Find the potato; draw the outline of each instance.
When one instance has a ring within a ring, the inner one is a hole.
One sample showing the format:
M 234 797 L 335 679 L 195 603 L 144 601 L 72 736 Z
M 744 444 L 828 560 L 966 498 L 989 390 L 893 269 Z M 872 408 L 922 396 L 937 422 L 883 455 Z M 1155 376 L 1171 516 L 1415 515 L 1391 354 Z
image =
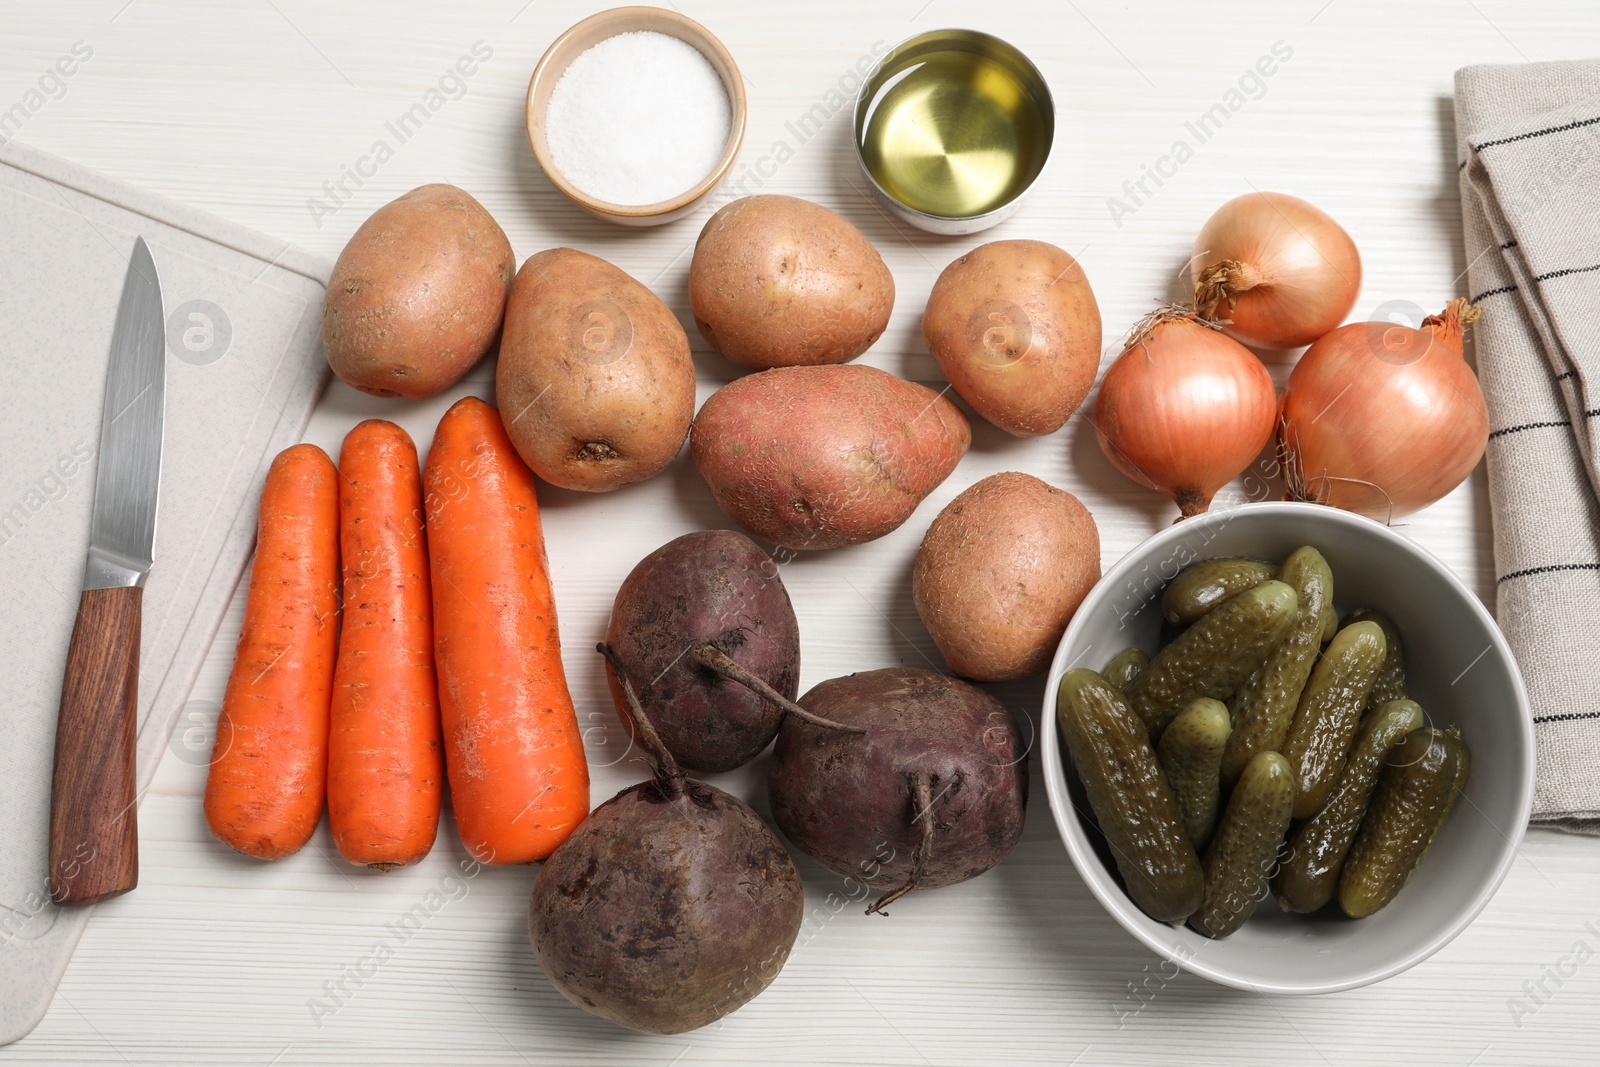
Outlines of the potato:
M 1017 437 L 1037 436 L 1059 430 L 1085 398 L 1095 378 L 1100 360 L 1101 322 L 1096 300 L 1080 265 L 1062 249 L 1041 241 L 1011 240 L 986 243 L 954 261 L 942 273 L 932 289 L 923 320 L 923 332 L 929 348 L 955 391 L 992 424 Z
M 1074 612 L 1101 574 L 1099 532 L 1091 515 L 1076 497 L 1027 474 L 1011 472 L 988 476 L 962 492 L 937 516 L 924 537 L 913 567 L 913 599 L 919 614 L 952 671 L 980 682 L 1008 681 L 1028 677 L 1046 669 Z
M 695 372 L 685 331 L 665 304 L 645 286 L 609 262 L 570 248 L 555 248 L 530 257 L 517 274 L 508 303 L 496 378 L 497 402 L 508 433 L 521 457 L 541 479 L 563 488 L 593 492 L 613 490 L 653 476 L 665 468 L 679 452 L 694 414 Z
M 753 369 L 843 363 L 860 355 L 885 331 L 896 293 L 892 276 L 878 252 L 854 226 L 828 208 L 788 196 L 760 195 L 735 200 L 712 215 L 698 238 L 690 269 L 689 294 L 696 325 L 709 344 L 737 365 Z
M 332 371 L 353 387 L 377 396 L 419 398 L 434 396 L 455 383 L 492 348 L 499 333 L 515 262 L 507 236 L 483 206 L 468 193 L 445 183 L 416 188 L 375 211 L 354 234 L 338 258 L 327 288 L 322 325 L 324 350 Z
M 755 535 L 792 549 L 826 549 L 873 540 L 901 526 L 922 499 L 950 474 L 970 445 L 970 427 L 958 408 L 941 394 L 866 365 L 776 368 L 738 379 L 709 397 L 694 420 L 690 441 L 692 459 L 724 512 Z

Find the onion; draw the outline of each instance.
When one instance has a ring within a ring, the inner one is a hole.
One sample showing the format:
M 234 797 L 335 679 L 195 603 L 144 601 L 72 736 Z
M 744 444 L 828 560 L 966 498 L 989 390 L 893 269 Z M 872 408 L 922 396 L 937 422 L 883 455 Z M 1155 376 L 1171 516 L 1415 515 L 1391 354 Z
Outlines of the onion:
M 1438 315 L 1425 318 L 1419 330 L 1383 321 L 1346 324 L 1308 348 L 1291 374 L 1282 403 L 1279 440 L 1291 497 L 1322 502 L 1384 520 L 1411 513 L 1445 496 L 1468 476 L 1485 452 L 1489 417 L 1479 382 L 1462 355 L 1463 325 L 1479 318 L 1479 309 L 1457 298 Z
M 1276 407 L 1274 386 L 1265 368 L 1254 355 L 1185 308 L 1165 307 L 1137 325 L 1121 355 L 1105 374 L 1097 400 L 1094 419 L 1100 447 L 1114 467 L 1132 479 L 1174 499 L 1185 518 L 1206 511 L 1216 491 L 1248 467 L 1272 437 Z
M 1228 334 L 1247 344 L 1270 349 L 1289 349 L 1309 344 L 1341 324 L 1357 300 L 1362 277 L 1359 253 L 1348 233 L 1327 214 L 1306 201 L 1282 193 L 1256 192 L 1235 198 L 1218 209 L 1200 231 L 1192 263 L 1196 310 L 1203 316 L 1223 324 Z

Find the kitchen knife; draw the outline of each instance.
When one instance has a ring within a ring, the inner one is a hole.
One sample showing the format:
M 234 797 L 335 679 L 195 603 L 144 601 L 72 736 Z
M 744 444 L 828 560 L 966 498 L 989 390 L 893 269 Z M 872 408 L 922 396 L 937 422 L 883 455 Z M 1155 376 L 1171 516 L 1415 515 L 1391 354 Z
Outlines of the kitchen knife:
M 134 755 L 136 733 L 142 587 L 152 563 L 165 405 L 165 327 L 159 279 L 147 245 L 138 237 L 129 262 L 113 331 L 97 458 L 90 541 L 80 601 L 65 668 L 56 739 L 49 847 L 49 888 L 57 905 L 87 905 L 126 892 L 137 884 L 136 789 Z

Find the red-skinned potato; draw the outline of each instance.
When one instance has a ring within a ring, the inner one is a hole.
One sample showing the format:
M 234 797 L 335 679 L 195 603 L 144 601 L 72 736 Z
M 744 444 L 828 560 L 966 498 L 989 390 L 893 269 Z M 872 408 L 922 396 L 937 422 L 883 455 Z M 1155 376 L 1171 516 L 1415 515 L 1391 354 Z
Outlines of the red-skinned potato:
M 870 366 L 783 367 L 740 378 L 712 394 L 695 418 L 690 441 L 692 459 L 722 510 L 756 536 L 795 549 L 827 549 L 869 541 L 899 528 L 925 496 L 950 474 L 970 445 L 970 427 L 959 409 L 943 395 Z
M 541 479 L 563 488 L 592 492 L 608 491 L 649 478 L 664 469 L 679 452 L 694 415 L 695 373 L 686 335 L 673 313 L 647 287 L 605 260 L 570 248 L 555 248 L 530 257 L 518 273 L 510 294 L 496 377 L 497 402 L 508 433 L 520 456 Z
M 788 196 L 758 195 L 735 200 L 713 215 L 698 238 L 690 269 L 689 294 L 696 325 L 709 344 L 737 365 L 752 369 L 842 363 L 859 356 L 884 332 L 893 306 L 895 290 L 892 276 L 878 252 L 849 221 L 821 205 Z
M 1087 396 L 1099 366 L 1102 325 L 1096 300 L 1080 265 L 1068 253 L 1049 243 L 1031 240 L 1006 240 L 984 244 L 949 264 L 932 289 L 923 320 L 924 338 L 954 390 L 990 422 L 1014 436 L 1038 436 L 1059 430 Z
M 989 476 L 960 493 L 934 520 L 922 542 L 913 567 L 913 597 L 916 609 L 954 673 L 984 682 L 1010 681 L 1032 676 L 1046 669 L 1074 612 L 1101 575 L 1099 534 L 1092 516 L 1076 497 L 1027 474 L 1008 472 Z
M 324 349 L 330 366 L 341 379 L 363 392 L 386 397 L 423 398 L 433 396 L 457 382 L 492 348 L 499 333 L 515 262 L 507 236 L 483 206 L 465 191 L 444 183 L 416 188 L 375 211 L 354 234 L 338 258 L 327 288 L 322 325 Z

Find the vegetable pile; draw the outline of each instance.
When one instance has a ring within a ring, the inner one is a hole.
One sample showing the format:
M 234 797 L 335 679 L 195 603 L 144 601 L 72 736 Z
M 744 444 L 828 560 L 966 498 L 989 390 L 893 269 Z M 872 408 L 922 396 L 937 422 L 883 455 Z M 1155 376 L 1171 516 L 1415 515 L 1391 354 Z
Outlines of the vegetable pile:
M 476 199 L 452 186 L 430 184 L 381 207 L 355 234 L 336 265 L 322 320 L 328 363 L 351 386 L 379 396 L 434 397 L 494 350 L 496 406 L 469 396 L 445 412 L 423 462 L 399 426 L 372 419 L 350 430 L 337 464 L 309 443 L 284 451 L 266 477 L 245 622 L 218 727 L 204 814 L 219 841 L 262 860 L 287 857 L 307 843 L 325 805 L 340 856 L 379 871 L 419 862 L 436 841 L 445 775 L 461 842 L 479 863 L 543 863 L 529 897 L 528 938 L 550 982 L 579 1008 L 645 1033 L 676 1033 L 706 1025 L 747 1003 L 778 976 L 799 931 L 804 887 L 784 843 L 744 801 L 691 776 L 741 768 L 774 745 L 766 776 L 772 821 L 788 842 L 826 869 L 881 892 L 869 910 L 991 870 L 1021 838 L 1027 800 L 1027 739 L 1014 714 L 981 684 L 1040 675 L 1101 571 L 1100 530 L 1079 497 L 1021 471 L 992 474 L 964 488 L 926 525 L 910 576 L 910 599 L 950 672 L 894 665 L 822 681 L 799 697 L 802 624 L 766 545 L 808 553 L 850 547 L 892 534 L 957 470 L 983 420 L 1016 438 L 1056 434 L 1087 399 L 1100 364 L 1101 315 L 1084 268 L 1058 246 L 1035 240 L 990 241 L 955 258 L 931 286 L 921 333 L 949 388 L 934 389 L 854 361 L 886 331 L 896 283 L 872 242 L 838 213 L 790 196 L 746 196 L 714 213 L 694 246 L 687 297 L 699 335 L 743 374 L 697 403 L 689 336 L 662 297 L 612 263 L 573 248 L 546 249 L 517 264 L 505 234 Z M 1406 693 L 1399 634 L 1375 612 L 1336 619 L 1328 564 L 1309 546 L 1280 563 L 1212 559 L 1188 568 L 1166 589 L 1164 612 L 1182 632 L 1158 653 L 1128 648 L 1099 672 L 1071 670 L 1059 688 L 1060 730 L 1131 898 L 1152 917 L 1224 937 L 1246 920 L 1269 882 L 1285 909 L 1314 912 L 1333 898 L 1354 918 L 1379 910 L 1403 887 L 1459 793 L 1470 759 L 1455 731 L 1428 729 Z M 1101 450 L 1114 468 L 1197 515 L 1277 437 L 1291 494 L 1389 518 L 1438 500 L 1476 466 L 1488 431 L 1481 393 L 1460 349 L 1476 310 L 1458 300 L 1414 329 L 1390 323 L 1341 324 L 1358 298 L 1362 265 L 1351 237 L 1317 207 L 1281 194 L 1255 194 L 1227 203 L 1201 231 L 1192 262 L 1195 300 L 1145 316 L 1102 377 L 1092 416 Z M 661 475 L 685 446 L 710 499 L 741 529 L 692 531 L 652 551 L 620 582 L 601 649 L 616 713 L 651 764 L 651 776 L 589 812 L 589 771 L 565 674 L 535 482 L 596 494 Z M 1279 401 L 1265 365 L 1247 346 L 1310 346 Z
M 1167 621 L 1187 627 L 1152 658 L 1134 648 L 1117 655 L 1102 673 L 1076 668 L 1062 677 L 1056 718 L 1074 768 L 1131 900 L 1154 920 L 1187 924 L 1209 938 L 1227 937 L 1247 921 L 1270 886 L 1284 911 L 1315 913 L 1335 898 L 1350 918 L 1364 918 L 1385 906 L 1409 882 L 1466 783 L 1471 757 L 1457 730 L 1425 727 L 1423 710 L 1408 697 L 1401 637 L 1387 618 L 1366 608 L 1355 611 L 1328 637 L 1334 578 L 1320 551 L 1306 545 L 1275 567 L 1250 559 L 1214 559 L 1191 564 L 1168 585 L 1162 601 Z
M 565 679 L 532 475 L 518 459 L 493 407 L 471 396 L 452 406 L 441 421 L 419 481 L 416 452 L 404 430 L 380 419 L 361 423 L 347 436 L 339 470 L 314 444 L 295 445 L 276 458 L 263 489 L 258 542 L 241 637 L 221 710 L 205 795 L 206 822 L 217 839 L 247 855 L 270 860 L 290 856 L 310 840 L 326 798 L 338 852 L 349 862 L 384 871 L 419 861 L 433 845 L 441 801 L 441 744 L 457 826 L 468 852 L 481 863 L 512 864 L 545 858 L 589 812 L 588 769 Z M 341 636 L 338 588 L 341 566 L 345 601 Z
M 1479 310 L 1460 298 L 1414 327 L 1383 321 L 1340 325 L 1359 295 L 1362 263 L 1352 238 L 1331 217 L 1302 199 L 1261 191 L 1225 203 L 1203 227 L 1192 258 L 1193 304 L 1163 307 L 1134 325 L 1122 353 L 1103 378 L 1094 417 L 1099 443 L 1108 460 L 1126 476 L 1175 500 L 1184 519 L 1207 510 L 1216 491 L 1244 471 L 1275 433 L 1289 498 L 1331 504 L 1388 522 L 1433 503 L 1461 484 L 1481 459 L 1488 437 L 1487 411 L 1477 378 L 1462 356 L 1463 326 L 1479 318 Z M 1267 373 L 1244 344 L 1270 350 L 1312 346 L 1299 358 L 1280 403 Z

